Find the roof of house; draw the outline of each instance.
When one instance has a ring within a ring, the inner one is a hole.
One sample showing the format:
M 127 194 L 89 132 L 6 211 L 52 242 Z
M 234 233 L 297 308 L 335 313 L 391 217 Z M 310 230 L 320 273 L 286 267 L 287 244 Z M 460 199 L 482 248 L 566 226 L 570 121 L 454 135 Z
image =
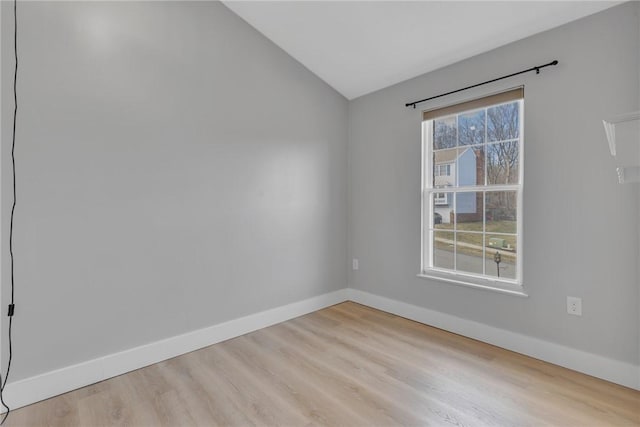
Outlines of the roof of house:
M 456 147 L 451 149 L 446 149 L 438 150 L 434 151 L 434 164 L 441 164 L 452 163 L 461 155 L 465 153 L 469 148 L 463 149 L 458 156 Z

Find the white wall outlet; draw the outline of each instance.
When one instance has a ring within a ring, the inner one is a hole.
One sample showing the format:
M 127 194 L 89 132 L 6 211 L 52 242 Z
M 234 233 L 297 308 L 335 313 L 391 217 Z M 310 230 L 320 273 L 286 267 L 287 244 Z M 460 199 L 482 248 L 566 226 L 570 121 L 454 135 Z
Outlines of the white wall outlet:
M 568 296 L 567 299 L 567 313 L 570 314 L 580 316 L 582 315 L 582 299 L 578 297 L 572 297 Z
M 359 270 L 359 260 L 355 258 L 353 259 L 352 260 L 352 270 L 356 271 Z

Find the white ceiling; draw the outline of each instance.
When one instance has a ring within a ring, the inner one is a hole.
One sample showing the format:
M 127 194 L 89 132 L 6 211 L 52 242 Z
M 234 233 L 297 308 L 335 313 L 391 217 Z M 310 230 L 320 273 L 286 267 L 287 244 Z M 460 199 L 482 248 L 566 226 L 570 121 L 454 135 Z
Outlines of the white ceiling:
M 240 1 L 226 0 L 225 5 L 346 97 L 352 99 L 523 38 L 597 12 L 620 3 L 609 1 L 286 1 Z M 550 48 L 550 60 L 554 58 Z

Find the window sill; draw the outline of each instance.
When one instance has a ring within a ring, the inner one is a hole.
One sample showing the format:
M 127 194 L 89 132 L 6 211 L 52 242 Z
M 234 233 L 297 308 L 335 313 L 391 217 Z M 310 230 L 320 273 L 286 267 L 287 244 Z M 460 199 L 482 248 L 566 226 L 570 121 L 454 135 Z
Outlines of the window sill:
M 462 286 L 505 294 L 520 297 L 528 297 L 528 296 L 520 285 L 483 279 L 477 279 L 478 282 L 470 281 L 475 279 L 458 275 L 454 276 L 452 275 L 442 276 L 435 272 L 425 272 L 416 276 L 426 279 L 430 279 Z

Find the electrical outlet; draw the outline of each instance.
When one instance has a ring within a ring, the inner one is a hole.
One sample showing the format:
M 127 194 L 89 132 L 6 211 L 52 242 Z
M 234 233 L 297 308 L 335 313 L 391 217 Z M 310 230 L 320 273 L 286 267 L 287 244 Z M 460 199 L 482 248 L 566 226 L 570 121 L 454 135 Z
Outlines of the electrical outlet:
M 582 299 L 578 297 L 572 297 L 568 296 L 567 299 L 567 313 L 573 315 L 581 316 L 582 314 Z
M 356 271 L 359 270 L 359 260 L 355 258 L 353 259 L 352 260 L 352 270 Z

